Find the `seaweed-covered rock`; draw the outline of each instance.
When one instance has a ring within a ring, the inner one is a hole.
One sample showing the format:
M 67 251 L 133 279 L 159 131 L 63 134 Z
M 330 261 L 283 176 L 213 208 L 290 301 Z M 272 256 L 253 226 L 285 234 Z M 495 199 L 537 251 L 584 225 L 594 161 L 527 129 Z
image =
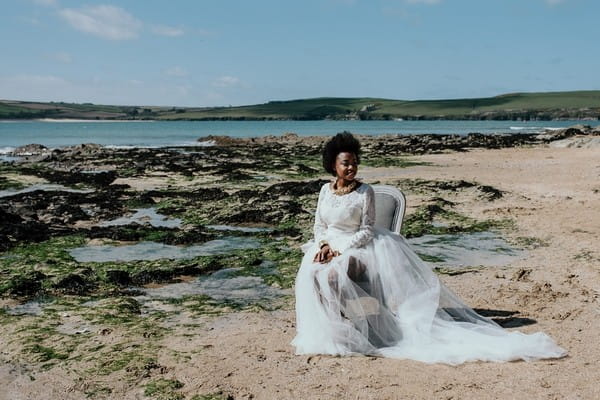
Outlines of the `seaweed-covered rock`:
M 39 271 L 33 270 L 34 271 L 18 272 L 13 274 L 0 285 L 0 294 L 18 296 L 31 296 L 36 294 L 42 290 L 42 282 L 46 279 L 46 275 Z
M 35 220 L 26 220 L 17 214 L 8 212 L 0 208 L 0 221 L 3 221 L 0 225 L 0 251 L 5 251 L 11 248 L 20 242 L 37 242 L 49 239 L 50 232 L 47 226 L 44 224 Z
M 265 188 L 264 194 L 271 197 L 278 197 L 282 195 L 293 196 L 301 196 L 309 194 L 318 194 L 323 184 L 327 183 L 329 181 L 320 179 L 306 182 L 299 182 L 291 181 L 279 183 L 272 185 L 266 189 Z
M 132 280 L 130 275 L 128 271 L 117 269 L 106 270 L 106 280 L 110 283 L 119 285 L 124 286 L 131 284 Z
M 51 284 L 52 289 L 62 293 L 79 295 L 89 293 L 92 289 L 96 287 L 95 281 L 95 276 L 93 272 L 90 268 L 83 268 L 61 275 L 60 275 L 52 279 Z
M 488 201 L 492 201 L 500 198 L 503 196 L 502 191 L 499 190 L 491 186 L 487 185 L 480 185 L 482 186 L 478 186 L 478 189 L 482 194 Z

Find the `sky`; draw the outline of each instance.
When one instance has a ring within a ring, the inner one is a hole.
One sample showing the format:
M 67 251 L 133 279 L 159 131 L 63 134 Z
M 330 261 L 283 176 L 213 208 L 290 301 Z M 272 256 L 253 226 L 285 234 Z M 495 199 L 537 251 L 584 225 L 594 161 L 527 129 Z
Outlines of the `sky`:
M 221 106 L 265 103 L 269 101 L 321 97 L 376 97 L 405 100 L 486 97 L 516 92 L 535 92 L 600 89 L 600 22 L 600 0 L 216 0 L 103 0 L 99 1 L 41 0 L 4 0 L 0 17 L 0 99 L 130 105 L 191 106 Z

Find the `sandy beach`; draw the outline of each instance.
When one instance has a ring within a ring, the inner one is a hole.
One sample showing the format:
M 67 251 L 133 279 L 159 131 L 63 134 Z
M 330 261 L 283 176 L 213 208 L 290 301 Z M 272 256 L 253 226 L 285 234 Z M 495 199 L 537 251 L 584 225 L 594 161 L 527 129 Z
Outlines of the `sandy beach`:
M 513 148 L 485 149 L 414 156 L 413 160 L 424 164 L 406 167 L 363 167 L 358 174 L 367 182 L 397 185 L 407 179 L 435 181 L 466 181 L 494 187 L 502 192 L 501 198 L 490 201 L 469 188 L 445 192 L 444 198 L 455 203 L 456 211 L 475 219 L 511 220 L 512 226 L 503 231 L 503 237 L 526 248 L 526 256 L 506 266 L 483 268 L 456 275 L 440 275 L 441 279 L 473 308 L 504 318 L 505 326 L 525 332 L 545 331 L 570 353 L 565 359 L 529 362 L 491 363 L 472 362 L 457 366 L 423 364 L 415 361 L 364 357 L 296 356 L 290 343 L 295 333 L 293 299 L 288 297 L 284 306 L 274 310 L 243 310 L 210 315 L 180 313 L 168 320 L 135 327 L 134 334 L 127 323 L 106 326 L 95 322 L 83 336 L 70 332 L 73 351 L 66 362 L 43 366 L 22 355 L 23 344 L 15 339 L 19 332 L 36 327 L 34 317 L 2 315 L 0 362 L 0 399 L 73 399 L 94 398 L 127 399 L 159 398 L 170 399 L 378 399 L 600 399 L 600 370 L 596 367 L 600 356 L 600 304 L 600 152 L 597 148 L 558 148 L 544 145 Z M 144 349 L 142 358 L 151 353 L 154 361 L 129 363 L 126 369 L 118 369 L 114 363 L 98 370 L 91 348 L 105 349 L 117 344 L 114 350 L 135 358 L 135 349 Z M 86 325 L 81 315 L 57 310 L 54 315 L 57 327 Z M 422 193 L 407 191 L 408 215 L 426 200 Z M 169 324 L 168 335 L 158 334 L 155 326 Z

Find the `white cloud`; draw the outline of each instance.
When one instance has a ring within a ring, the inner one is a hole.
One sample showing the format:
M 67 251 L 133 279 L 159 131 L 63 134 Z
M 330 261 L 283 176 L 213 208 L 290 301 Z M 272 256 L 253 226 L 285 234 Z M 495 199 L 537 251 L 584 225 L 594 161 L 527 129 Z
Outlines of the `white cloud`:
M 174 66 L 165 70 L 165 74 L 169 76 L 178 77 L 184 77 L 188 75 L 188 71 L 183 68 L 179 66 Z
M 565 2 L 567 0 L 545 0 L 546 3 L 551 6 L 557 5 Z
M 46 53 L 44 54 L 44 58 L 57 62 L 65 64 L 68 64 L 72 62 L 72 58 L 70 54 L 66 52 L 59 51 L 59 52 Z
M 59 12 L 60 16 L 75 29 L 102 38 L 112 40 L 123 40 L 136 38 L 143 24 L 130 14 L 121 8 L 109 5 L 99 5 L 97 6 L 88 6 L 78 9 L 64 9 Z
M 183 29 L 175 27 L 172 27 L 164 25 L 156 25 L 151 28 L 153 33 L 157 34 L 158 35 L 170 37 L 176 37 L 181 36 L 185 33 Z
M 229 87 L 237 86 L 240 82 L 239 78 L 231 76 L 222 76 L 213 81 L 213 86 L 222 88 Z

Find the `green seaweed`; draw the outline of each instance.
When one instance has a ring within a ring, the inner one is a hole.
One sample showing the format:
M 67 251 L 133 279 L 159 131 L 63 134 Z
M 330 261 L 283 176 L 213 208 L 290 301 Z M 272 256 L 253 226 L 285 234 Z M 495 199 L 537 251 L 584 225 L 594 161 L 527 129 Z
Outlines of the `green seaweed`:
M 440 263 L 445 261 L 445 259 L 441 257 L 427 254 L 417 252 L 418 255 L 423 261 L 433 263 Z
M 514 226 L 514 222 L 508 219 L 479 221 L 474 219 L 446 209 L 437 202 L 420 206 L 412 213 L 406 217 L 403 223 L 401 233 L 408 238 L 417 237 L 429 234 L 435 235 L 480 232 L 492 230 L 507 229 Z
M 233 400 L 233 397 L 229 395 L 225 395 L 221 393 L 213 393 L 211 394 L 199 395 L 195 395 L 189 400 Z
M 508 240 L 518 246 L 528 249 L 535 249 L 541 247 L 545 247 L 549 246 L 548 241 L 535 237 L 523 236 L 519 236 Z
M 182 400 L 186 397 L 181 393 L 177 392 L 177 390 L 182 388 L 185 385 L 179 381 L 175 379 L 167 379 L 161 378 L 152 381 L 146 384 L 144 390 L 144 395 L 151 397 L 157 400 Z
M 24 188 L 26 186 L 21 182 L 19 182 L 3 176 L 0 176 L 0 190 L 8 190 L 6 189 L 16 190 Z
M 35 344 L 30 347 L 25 349 L 28 352 L 33 353 L 38 355 L 38 361 L 48 361 L 54 359 L 61 360 L 65 360 L 68 358 L 68 354 L 58 352 L 56 349 L 38 344 Z
M 373 167 L 389 167 L 406 168 L 416 166 L 425 166 L 432 164 L 428 162 L 416 161 L 410 158 L 403 156 L 387 156 L 371 155 L 362 163 L 366 166 Z

